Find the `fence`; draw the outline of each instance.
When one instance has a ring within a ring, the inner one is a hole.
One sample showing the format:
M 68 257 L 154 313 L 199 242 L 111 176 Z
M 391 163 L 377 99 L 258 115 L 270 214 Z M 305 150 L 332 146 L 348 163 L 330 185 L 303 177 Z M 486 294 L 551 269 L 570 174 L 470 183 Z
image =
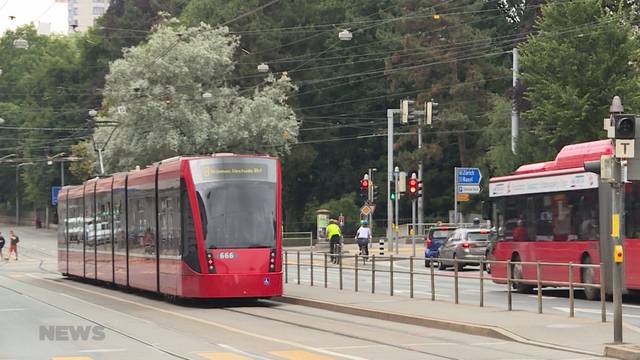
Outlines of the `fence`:
M 444 261 L 453 265 L 454 273 L 435 273 L 434 263 L 444 259 L 432 258 L 429 264 L 428 272 L 416 271 L 414 264 L 415 260 L 424 261 L 423 257 L 376 256 L 376 255 L 365 256 L 357 255 L 331 254 L 324 252 L 317 253 L 312 251 L 292 251 L 284 250 L 284 271 L 285 283 L 289 283 L 289 265 L 295 265 L 289 262 L 289 253 L 295 254 L 296 280 L 297 285 L 301 283 L 301 267 L 310 267 L 309 279 L 310 286 L 315 286 L 314 277 L 314 259 L 322 259 L 321 265 L 323 272 L 323 287 L 328 288 L 328 269 L 338 269 L 339 290 L 343 290 L 345 269 L 354 272 L 354 291 L 359 292 L 359 272 L 368 271 L 371 277 L 370 292 L 376 294 L 376 273 L 385 273 L 389 274 L 389 295 L 394 297 L 394 282 L 396 274 L 404 274 L 409 276 L 409 297 L 414 299 L 414 285 L 416 276 L 424 276 L 428 278 L 431 296 L 431 301 L 436 301 L 436 279 L 441 277 L 454 279 L 454 303 L 459 304 L 459 278 L 476 279 L 469 276 L 459 276 L 459 264 L 472 264 L 477 265 L 478 261 L 450 259 Z M 561 287 L 569 287 L 569 317 L 575 317 L 575 287 L 599 289 L 601 321 L 606 323 L 606 299 L 604 277 L 600 276 L 600 284 L 575 282 L 574 276 L 575 270 L 588 269 L 601 269 L 602 264 L 581 264 L 567 263 L 504 261 L 479 260 L 480 269 L 485 269 L 487 264 L 506 266 L 506 278 L 493 277 L 486 279 L 483 271 L 479 271 L 479 306 L 484 308 L 484 283 L 488 280 L 506 284 L 507 294 L 507 307 L 508 311 L 513 311 L 513 287 L 518 284 L 530 285 L 537 288 L 537 307 L 538 313 L 543 313 L 543 303 L 542 288 L 546 286 Z M 551 281 L 542 279 L 542 270 L 546 267 L 567 267 L 568 281 Z M 517 278 L 512 275 L 515 267 L 522 271 L 523 267 L 535 267 L 536 280 Z M 394 263 L 401 260 L 409 260 L 409 271 L 394 270 Z M 370 261 L 370 268 L 361 268 L 358 264 L 362 261 Z M 344 259 L 354 259 L 354 266 L 344 266 Z M 301 263 L 301 254 L 307 255 L 308 262 Z M 389 264 L 385 267 L 376 266 L 382 262 Z M 336 263 L 328 264 L 328 259 L 335 259 Z

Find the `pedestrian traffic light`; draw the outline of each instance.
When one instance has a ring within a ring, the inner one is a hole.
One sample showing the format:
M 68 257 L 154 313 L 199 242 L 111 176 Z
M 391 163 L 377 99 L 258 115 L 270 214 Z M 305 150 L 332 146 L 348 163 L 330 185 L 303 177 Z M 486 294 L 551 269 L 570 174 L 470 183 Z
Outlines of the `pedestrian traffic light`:
M 432 101 L 427 102 L 425 108 L 426 106 L 426 121 L 427 125 L 432 125 L 433 118 L 436 118 L 438 114 L 438 103 L 433 101 L 433 99 L 430 100 Z
M 414 121 L 415 117 L 415 101 L 411 100 L 406 100 L 406 99 L 401 101 L 401 122 L 402 124 L 406 124 L 411 121 Z
M 410 179 L 407 180 L 407 193 L 409 197 L 409 198 L 414 199 L 418 197 L 418 193 L 419 189 L 418 188 L 418 182 L 415 172 Z

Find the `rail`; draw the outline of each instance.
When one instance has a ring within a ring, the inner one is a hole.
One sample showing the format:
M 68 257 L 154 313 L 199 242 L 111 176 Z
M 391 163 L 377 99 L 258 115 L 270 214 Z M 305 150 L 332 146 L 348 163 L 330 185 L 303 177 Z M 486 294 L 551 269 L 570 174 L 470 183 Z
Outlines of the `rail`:
M 282 237 L 283 242 L 283 246 L 306 246 L 313 247 L 313 232 L 283 232 Z
M 359 274 L 365 271 L 369 272 L 371 279 L 370 293 L 375 293 L 380 288 L 376 286 L 376 273 L 389 273 L 389 296 L 395 296 L 394 279 L 397 274 L 408 274 L 410 298 L 414 298 L 416 277 L 424 276 L 429 279 L 429 290 L 431 301 L 436 301 L 437 278 L 454 278 L 453 295 L 455 304 L 459 304 L 459 279 L 479 279 L 479 307 L 485 307 L 484 300 L 485 295 L 484 284 L 487 280 L 505 284 L 507 292 L 506 306 L 509 311 L 513 311 L 513 287 L 522 284 L 537 288 L 537 313 L 543 313 L 543 303 L 542 288 L 546 286 L 561 287 L 567 287 L 569 291 L 568 303 L 569 307 L 569 317 L 575 317 L 575 287 L 599 289 L 601 321 L 606 323 L 606 298 L 604 282 L 604 277 L 600 276 L 599 283 L 585 283 L 574 281 L 575 272 L 584 269 L 601 269 L 603 263 L 595 264 L 506 261 L 482 260 L 478 261 L 466 260 L 432 258 L 426 271 L 415 270 L 414 264 L 415 260 L 424 261 L 423 257 L 410 256 L 406 257 L 390 255 L 389 256 L 336 254 L 331 254 L 326 252 L 298 251 L 284 250 L 284 273 L 285 283 L 289 283 L 289 265 L 295 265 L 296 277 L 296 283 L 301 285 L 301 267 L 309 268 L 309 285 L 315 287 L 314 268 L 320 266 L 323 274 L 323 287 L 328 288 L 328 269 L 336 269 L 338 273 L 339 290 L 344 290 L 344 270 L 353 271 L 355 279 L 354 284 L 355 293 L 359 291 Z M 549 267 L 566 267 L 568 281 L 546 280 L 542 278 L 542 270 Z M 481 270 L 478 277 L 459 274 L 459 264 L 468 264 L 479 265 Z M 486 278 L 484 270 L 486 265 L 506 267 L 506 278 L 493 276 Z M 435 273 L 434 262 L 442 261 L 453 266 L 453 273 Z M 519 278 L 523 272 L 525 267 L 535 267 L 535 279 L 527 279 Z M 394 268 L 394 263 L 402 260 L 409 261 L 409 270 L 401 270 Z M 289 263 L 289 253 L 295 253 L 296 263 Z M 360 267 L 359 263 L 364 260 L 370 262 L 370 267 Z M 353 265 L 345 266 L 345 260 L 353 260 Z M 305 255 L 304 262 L 301 262 L 301 255 Z M 314 259 L 322 259 L 317 265 Z M 380 266 L 384 261 L 388 266 Z M 514 276 L 514 268 L 518 270 Z M 336 262 L 328 263 L 329 259 Z

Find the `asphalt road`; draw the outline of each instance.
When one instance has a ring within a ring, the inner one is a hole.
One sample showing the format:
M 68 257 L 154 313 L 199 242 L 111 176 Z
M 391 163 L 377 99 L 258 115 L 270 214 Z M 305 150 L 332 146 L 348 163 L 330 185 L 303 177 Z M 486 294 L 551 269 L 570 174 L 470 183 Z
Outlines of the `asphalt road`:
M 458 287 L 458 301 L 462 304 L 480 305 L 480 272 L 478 266 L 468 266 L 459 272 Z M 569 315 L 569 288 L 543 288 L 542 295 L 543 312 Z M 505 284 L 496 284 L 490 280 L 490 275 L 485 272 L 483 285 L 484 305 L 507 309 L 507 289 Z M 451 267 L 446 270 L 435 270 L 435 292 L 437 300 L 455 302 L 455 289 L 454 272 Z M 414 297 L 431 300 L 431 289 L 429 269 L 424 267 L 424 259 L 414 259 Z M 394 296 L 410 296 L 409 260 L 395 260 L 393 280 Z M 576 288 L 574 292 L 575 302 L 575 316 L 601 319 L 601 302 L 586 300 L 581 289 Z M 625 295 L 623 306 L 623 319 L 629 326 L 640 326 L 640 296 Z M 389 261 L 376 261 L 375 284 L 375 292 L 390 294 L 390 286 Z M 519 294 L 513 290 L 512 295 L 513 309 L 538 312 L 537 290 L 530 294 Z M 343 261 L 342 286 L 345 291 L 355 291 L 355 282 L 354 259 L 348 258 Z M 365 266 L 360 262 L 358 266 L 358 291 L 371 292 L 371 265 L 369 261 Z M 311 263 L 307 250 L 300 253 L 300 284 L 311 285 Z M 313 280 L 315 286 L 324 286 L 324 262 L 322 254 L 314 254 Z M 288 251 L 288 283 L 298 283 L 297 251 Z M 327 287 L 340 288 L 340 271 L 338 266 L 329 262 L 327 272 Z M 611 301 L 606 301 L 607 319 L 611 321 L 613 314 Z
M 102 287 L 61 277 L 56 271 L 55 240 L 52 233 L 45 234 L 29 229 L 20 229 L 20 261 L 0 262 L 0 359 L 49 359 L 64 360 L 111 359 L 210 359 L 232 360 L 253 359 L 391 359 L 588 359 L 584 355 L 552 350 L 510 342 L 347 315 L 271 301 L 220 301 L 168 303 L 152 295 Z

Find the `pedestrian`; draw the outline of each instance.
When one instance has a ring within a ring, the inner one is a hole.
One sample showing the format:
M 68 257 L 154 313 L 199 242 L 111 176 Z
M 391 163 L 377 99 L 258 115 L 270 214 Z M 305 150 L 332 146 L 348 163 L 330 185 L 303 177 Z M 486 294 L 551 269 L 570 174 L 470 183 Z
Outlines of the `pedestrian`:
M 3 253 L 2 251 L 5 244 L 5 239 L 0 232 L 0 259 L 4 259 Z
M 363 262 L 367 262 L 366 261 L 369 255 L 368 248 L 369 241 L 371 240 L 372 236 L 370 228 L 368 226 L 368 220 L 363 220 L 361 225 L 357 230 L 355 238 L 360 250 L 360 253 L 363 257 Z
M 331 263 L 338 263 L 339 256 L 338 256 L 341 239 L 342 234 L 337 222 L 335 219 L 331 219 L 328 224 L 326 229 L 327 233 L 327 237 L 330 241 L 330 245 Z
M 17 245 L 19 242 L 19 237 L 15 234 L 13 230 L 12 231 L 11 229 L 9 238 L 10 240 L 10 246 L 9 253 L 7 259 L 8 261 L 10 258 L 11 252 L 15 253 L 15 259 L 17 262 L 18 258 L 18 254 Z

